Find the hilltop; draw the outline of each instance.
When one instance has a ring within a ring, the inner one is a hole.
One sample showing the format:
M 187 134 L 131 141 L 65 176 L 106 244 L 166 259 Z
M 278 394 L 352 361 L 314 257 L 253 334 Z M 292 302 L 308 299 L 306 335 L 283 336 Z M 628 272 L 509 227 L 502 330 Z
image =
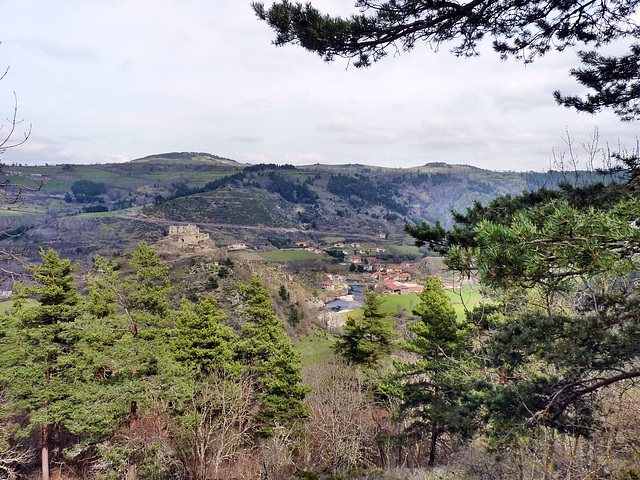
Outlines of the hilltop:
M 553 187 L 564 178 L 557 172 L 546 173 L 494 172 L 470 166 L 432 163 L 408 169 L 375 167 L 355 164 L 294 166 L 269 164 L 249 165 L 208 153 L 175 152 L 151 155 L 124 163 L 97 165 L 5 166 L 4 179 L 36 189 L 43 182 L 39 190 L 26 194 L 22 204 L 8 207 L 0 217 L 3 228 L 13 234 L 0 241 L 12 245 L 22 241 L 34 252 L 37 246 L 52 246 L 68 256 L 97 252 L 114 255 L 127 250 L 143 239 L 154 244 L 167 233 L 170 224 L 197 223 L 219 246 L 242 240 L 256 246 L 270 246 L 269 238 L 281 238 L 293 241 L 331 236 L 349 236 L 359 239 L 374 238 L 383 232 L 399 249 L 412 247 L 413 241 L 404 234 L 404 224 L 440 221 L 445 227 L 452 224 L 451 209 L 462 211 L 476 201 L 486 202 L 500 195 L 513 194 L 543 186 Z

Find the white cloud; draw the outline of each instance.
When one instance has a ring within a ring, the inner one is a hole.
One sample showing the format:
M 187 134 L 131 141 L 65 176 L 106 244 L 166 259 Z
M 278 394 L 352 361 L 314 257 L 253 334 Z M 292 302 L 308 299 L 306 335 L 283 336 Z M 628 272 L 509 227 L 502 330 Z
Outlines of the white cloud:
M 343 59 L 328 65 L 315 55 L 295 47 L 274 48 L 270 29 L 255 17 L 247 0 L 117 0 L 94 2 L 79 0 L 6 0 L 0 4 L 0 24 L 3 34 L 0 57 L 12 69 L 0 86 L 0 114 L 12 109 L 12 90 L 18 91 L 20 116 L 33 125 L 34 134 L 25 146 L 6 153 L 4 162 L 99 162 L 131 159 L 168 150 L 205 151 L 246 162 L 307 163 L 368 163 L 378 165 L 411 166 L 433 161 L 474 164 L 481 167 L 530 170 L 547 168 L 553 150 L 561 151 L 567 127 L 576 139 L 587 139 L 598 124 L 603 142 L 635 144 L 635 126 L 621 123 L 611 114 L 589 117 L 555 106 L 551 93 L 556 89 L 575 92 L 576 86 L 566 73 L 576 60 L 573 53 L 554 54 L 526 67 L 514 61 L 503 62 L 483 44 L 481 58 L 458 59 L 449 54 L 445 45 L 438 54 L 421 44 L 411 52 L 389 57 L 366 70 L 358 70 Z M 353 14 L 353 0 L 313 0 L 322 12 L 338 15 Z

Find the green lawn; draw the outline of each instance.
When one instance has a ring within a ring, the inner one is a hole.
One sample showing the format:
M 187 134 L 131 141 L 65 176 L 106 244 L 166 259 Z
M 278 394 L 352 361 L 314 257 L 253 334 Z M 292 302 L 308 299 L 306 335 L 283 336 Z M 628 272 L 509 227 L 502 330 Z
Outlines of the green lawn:
M 12 307 L 14 303 L 12 299 L 0 302 L 0 314 L 4 314 L 8 312 L 8 310 Z M 38 303 L 36 300 L 32 299 L 26 299 L 25 302 L 25 306 L 30 307 L 36 306 Z

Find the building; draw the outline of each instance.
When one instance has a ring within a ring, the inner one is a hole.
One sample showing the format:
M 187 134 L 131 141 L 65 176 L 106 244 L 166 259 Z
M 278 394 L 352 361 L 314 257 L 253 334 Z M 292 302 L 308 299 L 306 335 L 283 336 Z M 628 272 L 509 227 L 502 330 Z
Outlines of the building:
M 196 245 L 203 241 L 210 240 L 209 234 L 201 233 L 196 225 L 190 224 L 186 226 L 169 226 L 169 236 L 178 242 L 190 245 Z
M 212 249 L 214 246 L 209 234 L 200 232 L 199 227 L 193 224 L 185 225 L 181 225 L 177 226 L 173 225 L 169 227 L 169 239 L 163 243 L 169 248 L 172 249 L 178 248 L 182 250 L 187 250 L 191 251 Z
M 385 282 L 385 286 L 387 290 L 395 294 L 401 295 L 414 294 L 418 294 L 422 292 L 424 288 L 423 286 L 416 283 L 410 282 Z

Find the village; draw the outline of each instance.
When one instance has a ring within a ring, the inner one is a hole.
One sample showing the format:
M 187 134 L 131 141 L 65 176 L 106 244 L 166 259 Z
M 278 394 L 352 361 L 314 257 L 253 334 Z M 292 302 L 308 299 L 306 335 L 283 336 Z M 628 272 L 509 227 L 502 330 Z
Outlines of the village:
M 322 290 L 336 293 L 332 296 L 342 296 L 347 288 L 348 283 L 364 283 L 376 286 L 376 290 L 383 294 L 401 295 L 418 294 L 423 290 L 420 280 L 426 277 L 420 261 L 406 261 L 399 263 L 393 263 L 378 257 L 390 253 L 386 247 L 377 245 L 365 244 L 355 240 L 350 242 L 342 241 L 324 245 L 310 240 L 295 241 L 280 250 L 285 251 L 307 251 L 317 256 L 327 256 L 341 265 L 348 266 L 348 274 L 326 273 L 322 276 L 321 283 Z M 213 250 L 214 246 L 209 234 L 201 233 L 198 226 L 190 224 L 183 226 L 170 225 L 168 238 L 173 247 L 183 251 L 200 252 Z M 246 257 L 255 261 L 264 261 L 260 255 L 262 250 L 243 242 L 237 242 L 226 246 L 228 252 L 254 252 L 257 256 Z M 472 283 L 471 279 L 460 279 L 456 282 L 449 279 L 443 281 L 443 287 L 448 288 L 459 287 L 463 282 Z M 383 240 L 387 238 L 387 233 L 379 233 L 377 237 Z M 435 276 L 442 279 L 441 274 Z

